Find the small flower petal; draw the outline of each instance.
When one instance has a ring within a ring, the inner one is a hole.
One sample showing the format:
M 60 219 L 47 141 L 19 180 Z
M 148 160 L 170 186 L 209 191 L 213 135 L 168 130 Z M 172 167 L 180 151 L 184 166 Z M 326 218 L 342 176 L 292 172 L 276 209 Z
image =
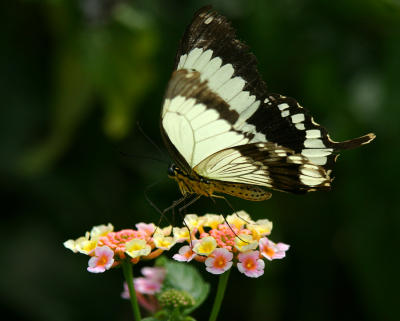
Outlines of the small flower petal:
M 185 223 L 185 224 L 190 230 L 194 230 L 196 228 L 202 227 L 204 222 L 204 218 L 202 217 L 200 217 L 194 214 L 187 214 L 184 219 Z
M 168 250 L 173 246 L 177 243 L 176 242 L 173 237 L 165 236 L 161 233 L 157 234 L 156 233 L 153 237 L 153 240 L 156 247 L 163 250 Z
M 192 251 L 191 247 L 187 245 L 184 246 L 179 249 L 179 251 L 177 255 L 176 253 L 173 257 L 175 260 L 183 262 L 190 262 L 196 255 L 196 253 Z
M 143 294 L 148 294 L 152 295 L 156 293 L 160 292 L 162 283 L 155 280 L 154 280 L 141 277 L 134 279 L 134 284 L 135 290 Z
M 126 249 L 125 251 L 130 257 L 135 258 L 141 256 L 146 256 L 150 254 L 151 250 L 151 246 L 147 244 L 145 240 L 139 239 L 133 239 L 126 243 Z
M 138 231 L 143 232 L 150 236 L 154 233 L 156 227 L 154 223 L 149 223 L 149 224 L 141 222 L 136 224 L 135 225 Z
M 242 210 L 242 211 L 235 212 L 235 213 L 226 217 L 226 221 L 231 225 L 235 226 L 237 229 L 241 229 L 246 223 L 251 223 L 252 221 L 250 215 L 246 212 Z
M 173 234 L 176 242 L 179 243 L 186 241 L 189 241 L 190 239 L 189 229 L 187 227 L 177 228 L 179 227 L 174 227 L 173 230 Z
M 114 258 L 113 260 L 114 253 L 110 248 L 106 246 L 101 246 L 103 247 L 97 247 L 95 250 L 95 256 L 91 257 L 91 258 L 88 263 L 88 268 L 86 269 L 90 272 L 95 273 L 99 273 L 104 272 L 109 269 L 110 269 L 113 263 L 114 263 Z
M 162 267 L 144 267 L 141 269 L 141 273 L 148 279 L 150 279 L 156 281 L 161 282 L 164 280 L 166 273 L 166 269 Z
M 207 255 L 207 256 L 213 252 L 216 248 L 217 247 L 217 243 L 215 239 L 211 236 L 208 236 L 203 238 L 194 246 L 193 251 L 198 254 L 203 255 Z
M 256 249 L 258 247 L 258 243 L 256 240 L 255 241 L 251 235 L 243 234 L 241 234 L 236 237 L 235 238 L 235 248 L 239 250 L 241 252 L 245 252 Z
M 270 240 L 266 237 L 260 239 L 259 244 L 260 251 L 262 256 L 271 261 L 271 260 L 276 259 L 281 259 L 285 257 L 286 253 L 285 253 L 289 248 L 290 246 L 286 244 L 282 243 L 275 244 L 275 243 Z
M 102 236 L 104 236 L 113 231 L 114 228 L 112 224 L 110 223 L 106 224 L 108 225 L 102 225 L 94 226 L 91 231 L 90 233 L 90 237 L 92 240 L 97 239 Z
M 222 215 L 212 214 L 206 214 L 204 217 L 204 222 L 203 226 L 212 228 L 213 229 L 217 228 L 220 223 L 221 225 L 225 221 L 223 216 Z
M 273 226 L 272 222 L 266 219 L 261 219 L 263 220 L 257 220 L 256 222 L 249 224 L 246 225 L 247 229 L 251 231 L 252 234 L 255 239 L 259 239 L 264 236 L 270 234 L 273 227 Z
M 238 270 L 242 273 L 249 277 L 256 278 L 264 274 L 264 270 L 265 264 L 263 260 L 259 259 L 259 252 L 257 251 L 249 251 L 251 252 L 241 253 L 238 256 L 239 261 L 237 264 Z
M 206 259 L 205 263 L 207 271 L 214 274 L 221 274 L 230 269 L 233 263 L 232 261 L 233 257 L 233 254 L 226 249 L 224 248 L 218 248 L 213 251 L 213 253 Z

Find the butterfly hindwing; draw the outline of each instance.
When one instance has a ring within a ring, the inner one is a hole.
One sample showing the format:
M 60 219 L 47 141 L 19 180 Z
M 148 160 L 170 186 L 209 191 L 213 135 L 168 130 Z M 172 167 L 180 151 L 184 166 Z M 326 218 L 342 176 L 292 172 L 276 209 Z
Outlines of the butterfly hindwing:
M 283 191 L 298 193 L 307 191 L 311 189 L 329 189 L 331 180 L 323 167 L 310 163 L 308 159 L 300 154 L 296 154 L 291 150 L 278 145 L 269 142 L 261 143 L 249 144 L 226 149 L 209 156 L 193 169 L 202 176 L 216 180 L 233 182 L 267 187 Z

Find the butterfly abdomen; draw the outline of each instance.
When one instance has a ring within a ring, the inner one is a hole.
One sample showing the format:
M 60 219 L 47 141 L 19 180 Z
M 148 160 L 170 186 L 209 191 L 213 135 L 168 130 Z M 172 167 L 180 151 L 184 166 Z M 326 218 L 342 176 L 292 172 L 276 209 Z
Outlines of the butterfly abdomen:
M 214 180 L 208 180 L 198 175 L 188 175 L 177 169 L 176 168 L 175 175 L 170 177 L 176 180 L 183 195 L 192 194 L 196 194 L 211 197 L 220 197 L 214 193 L 222 194 L 226 194 L 252 201 L 263 201 L 268 199 L 271 197 L 271 193 L 267 192 L 263 188 L 253 185 L 237 183 L 225 182 Z
M 181 192 L 184 196 L 188 194 L 196 194 L 211 197 L 213 194 L 214 189 L 213 188 L 209 181 L 205 180 L 197 175 L 188 175 L 176 168 L 175 175 L 170 177 L 176 180 Z
M 209 182 L 213 187 L 214 192 L 218 193 L 222 193 L 230 195 L 247 200 L 254 201 L 263 201 L 268 199 L 271 197 L 271 193 L 267 192 L 262 188 L 254 185 L 250 185 L 237 183 L 224 182 L 214 181 Z

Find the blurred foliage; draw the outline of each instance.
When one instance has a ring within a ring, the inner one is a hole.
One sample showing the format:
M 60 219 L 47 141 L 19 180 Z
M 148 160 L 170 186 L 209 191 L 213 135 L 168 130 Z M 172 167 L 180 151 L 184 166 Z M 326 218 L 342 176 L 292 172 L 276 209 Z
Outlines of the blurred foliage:
M 175 53 L 180 37 L 195 11 L 208 2 L 197 0 L 186 1 L 58 0 L 17 0 L 1 3 L 0 60 L 0 181 L 3 210 L 3 232 L 0 292 L 3 319 L 9 320 L 131 320 L 129 305 L 119 297 L 122 287 L 122 275 L 116 271 L 99 276 L 86 273 L 86 259 L 73 257 L 61 246 L 64 240 L 80 235 L 94 225 L 111 222 L 118 228 L 128 227 L 140 221 L 158 222 L 159 216 L 144 198 L 145 188 L 154 182 L 161 181 L 148 191 L 150 199 L 162 209 L 179 197 L 177 186 L 165 176 L 167 165 L 147 158 L 163 157 L 138 129 L 136 122 L 140 123 L 149 137 L 162 147 L 159 131 L 159 114 L 165 87 L 172 71 Z M 378 136 L 371 145 L 342 154 L 333 174 L 337 176 L 331 192 L 299 196 L 277 193 L 268 202 L 254 203 L 230 199 L 236 209 L 245 209 L 254 217 L 267 217 L 273 221 L 275 239 L 292 244 L 287 259 L 267 265 L 264 277 L 254 280 L 232 273 L 221 315 L 228 320 L 400 320 L 398 308 L 399 262 L 396 246 L 399 242 L 400 206 L 397 200 L 400 154 L 398 147 L 400 110 L 400 2 L 396 0 L 339 0 L 335 1 L 305 0 L 210 0 L 211 4 L 232 21 L 241 39 L 248 43 L 258 58 L 260 69 L 271 91 L 295 97 L 340 141 L 372 131 Z M 228 214 L 231 210 L 225 203 L 203 199 L 189 209 L 197 213 L 212 212 Z M 195 319 L 205 320 L 212 302 L 212 294 L 194 314 Z M 206 273 L 203 277 L 212 284 L 211 291 L 215 290 L 216 278 Z M 181 217 L 169 217 L 180 224 Z

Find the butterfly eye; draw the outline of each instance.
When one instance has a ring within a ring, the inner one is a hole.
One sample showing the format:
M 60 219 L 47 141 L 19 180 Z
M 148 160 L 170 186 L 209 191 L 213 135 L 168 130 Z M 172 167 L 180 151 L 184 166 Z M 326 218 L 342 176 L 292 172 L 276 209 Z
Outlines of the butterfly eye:
M 169 166 L 167 172 L 169 176 L 175 176 L 175 164 L 174 166 L 173 164 Z

